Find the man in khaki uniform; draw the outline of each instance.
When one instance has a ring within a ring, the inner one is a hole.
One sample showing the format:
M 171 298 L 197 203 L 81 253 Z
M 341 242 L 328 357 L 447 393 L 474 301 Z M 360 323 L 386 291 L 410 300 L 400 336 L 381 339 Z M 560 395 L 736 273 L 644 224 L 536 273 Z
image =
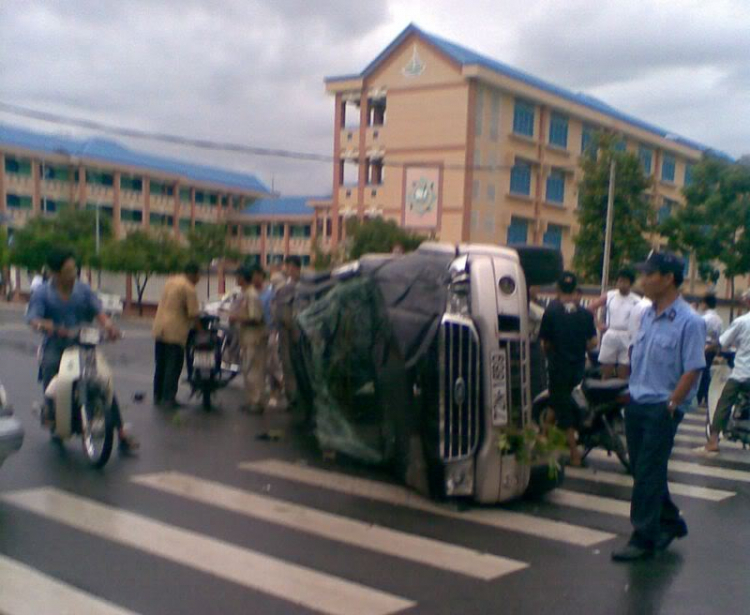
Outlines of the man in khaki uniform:
M 266 381 L 268 334 L 260 295 L 263 289 L 265 280 L 265 272 L 258 264 L 250 267 L 241 267 L 237 272 L 237 284 L 242 288 L 243 294 L 238 310 L 230 316 L 230 322 L 239 326 L 242 352 L 242 366 L 246 395 L 246 403 L 241 409 L 251 413 L 260 414 L 264 411 L 266 403 Z
M 279 349 L 283 371 L 284 387 L 288 405 L 290 408 L 295 405 L 297 393 L 297 383 L 292 361 L 292 347 L 298 341 L 295 337 L 294 324 L 293 304 L 297 285 L 301 275 L 301 259 L 297 256 L 292 255 L 285 259 L 287 278 L 286 283 L 276 291 L 274 320 L 279 332 Z
M 196 289 L 196 285 L 200 279 L 199 268 L 196 264 L 187 264 L 183 274 L 170 277 L 166 283 L 157 310 L 152 329 L 155 344 L 154 404 L 172 408 L 179 407 L 176 397 L 184 360 L 184 348 L 191 328 L 195 325 L 200 309 Z

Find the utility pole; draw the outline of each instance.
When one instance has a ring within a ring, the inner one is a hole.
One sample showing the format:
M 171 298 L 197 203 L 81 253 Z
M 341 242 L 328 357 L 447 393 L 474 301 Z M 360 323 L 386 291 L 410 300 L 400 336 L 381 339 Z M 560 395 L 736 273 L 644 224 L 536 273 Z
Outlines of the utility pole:
M 603 295 L 606 291 L 608 286 L 612 236 L 615 185 L 616 167 L 615 159 L 613 156 L 610 165 L 610 172 L 606 221 L 602 278 L 601 289 Z

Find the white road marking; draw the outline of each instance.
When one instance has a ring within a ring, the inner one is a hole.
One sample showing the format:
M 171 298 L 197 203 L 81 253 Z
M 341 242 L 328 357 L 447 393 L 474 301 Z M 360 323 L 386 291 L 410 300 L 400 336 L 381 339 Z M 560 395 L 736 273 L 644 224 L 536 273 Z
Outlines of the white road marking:
M 686 413 L 684 416 L 684 420 L 705 425 L 706 419 L 705 413 Z
M 2 589 L 0 593 L 0 613 L 7 615 L 37 615 L 51 613 L 64 615 L 136 615 L 132 612 L 46 575 L 26 565 L 4 556 L 0 554 L 0 579 L 2 579 Z
M 319 612 L 340 615 L 368 614 L 373 615 L 387 615 L 415 606 L 414 602 L 356 583 L 290 563 L 193 532 L 52 488 L 40 488 L 13 492 L 0 496 L 5 502 L 77 529 L 175 562 Z
M 703 434 L 705 439 L 705 421 L 701 424 L 689 424 L 683 423 L 679 425 L 678 429 L 678 433 L 684 433 L 686 432 Z
M 607 484 L 628 487 L 633 487 L 633 477 L 628 475 L 583 468 L 566 467 L 566 477 L 580 479 L 601 484 Z M 668 482 L 671 494 L 717 502 L 736 496 L 736 492 L 696 486 L 680 483 Z
M 630 513 L 630 503 L 626 501 L 609 498 L 576 492 L 558 488 L 549 493 L 545 496 L 545 500 L 553 504 L 619 516 L 629 517 Z
M 694 444 L 706 444 L 706 436 L 697 436 L 677 433 L 675 437 L 675 442 L 680 442 Z M 719 447 L 742 450 L 744 446 L 740 443 L 727 441 L 722 439 Z
M 262 495 L 254 494 L 219 483 L 174 472 L 135 476 L 131 481 L 155 489 L 272 523 L 332 540 L 449 571 L 485 580 L 491 580 L 528 567 L 527 563 L 483 553 L 478 551 L 344 517 Z
M 684 473 L 700 476 L 750 483 L 750 472 L 746 471 L 710 466 L 701 465 L 697 463 L 687 462 L 674 459 L 670 459 L 669 464 L 669 470 L 673 472 Z M 608 458 L 605 451 L 591 451 L 590 456 L 605 462 L 612 462 L 612 459 Z
M 441 516 L 531 535 L 537 537 L 585 547 L 589 547 L 614 538 L 614 534 L 532 515 L 495 508 L 478 508 L 461 512 L 434 503 L 403 487 L 372 480 L 354 477 L 341 473 L 318 469 L 277 460 L 266 460 L 258 462 L 248 462 L 239 464 L 241 469 L 346 494 L 410 508 Z
M 705 459 L 719 461 L 727 461 L 742 464 L 750 464 L 750 450 L 746 451 L 738 450 L 726 450 L 723 443 L 720 444 L 721 450 L 719 454 L 706 454 L 703 446 L 695 447 L 673 447 L 675 451 L 696 456 Z

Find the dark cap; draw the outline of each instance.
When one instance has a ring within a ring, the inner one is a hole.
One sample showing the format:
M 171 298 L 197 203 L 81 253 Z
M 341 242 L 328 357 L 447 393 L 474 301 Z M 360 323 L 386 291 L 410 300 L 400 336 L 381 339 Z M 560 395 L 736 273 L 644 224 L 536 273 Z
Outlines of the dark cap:
M 255 273 L 258 272 L 265 274 L 265 273 L 261 266 L 257 264 L 243 264 L 235 270 L 234 274 L 248 281 L 250 281 Z
M 577 286 L 577 279 L 576 275 L 572 272 L 568 271 L 564 271 L 558 281 L 558 286 L 560 290 L 564 293 L 568 294 L 572 293 L 576 290 Z
M 638 264 L 635 268 L 640 272 L 646 274 L 657 272 L 664 274 L 672 273 L 676 276 L 682 276 L 685 268 L 685 263 L 682 258 L 670 252 L 662 252 L 652 251 L 647 258 L 645 262 Z

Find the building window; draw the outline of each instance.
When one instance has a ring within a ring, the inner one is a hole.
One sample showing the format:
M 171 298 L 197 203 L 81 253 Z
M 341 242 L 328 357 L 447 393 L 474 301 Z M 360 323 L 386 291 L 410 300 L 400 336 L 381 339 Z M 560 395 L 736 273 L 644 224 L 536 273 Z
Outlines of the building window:
M 268 253 L 266 256 L 266 265 L 268 266 L 273 264 L 277 264 L 279 265 L 283 264 L 284 258 L 284 254 L 274 254 Z
M 693 165 L 689 163 L 686 163 L 685 168 L 684 182 L 684 186 L 686 187 L 691 185 L 693 180 L 692 176 L 693 170 Z
M 125 209 L 121 209 L 120 214 L 120 220 L 126 222 L 130 222 L 141 223 L 143 219 L 143 212 L 140 210 Z
M 530 195 L 531 181 L 531 166 L 529 163 L 517 160 L 511 170 L 510 185 L 510 192 L 515 194 L 526 195 Z
M 507 245 L 518 244 L 526 244 L 528 240 L 528 221 L 522 218 L 512 217 L 511 219 L 511 223 L 508 228 L 507 237 Z
M 487 185 L 487 197 L 488 201 L 493 202 L 495 201 L 496 193 L 494 184 L 491 183 Z
M 8 193 L 6 196 L 6 204 L 9 209 L 28 210 L 32 209 L 33 204 L 31 196 L 21 195 L 17 195 Z
M 479 199 L 480 198 L 480 194 L 481 188 L 480 181 L 475 179 L 472 183 L 472 197 L 475 201 Z
M 666 154 L 664 154 L 662 165 L 662 170 L 661 179 L 664 181 L 673 183 L 675 179 L 675 168 L 676 164 L 674 156 Z
M 108 205 L 99 205 L 96 203 L 92 203 L 90 202 L 86 204 L 86 210 L 91 211 L 95 211 L 98 209 L 101 215 L 109 218 L 113 218 L 113 207 Z
M 46 180 L 69 181 L 71 177 L 71 170 L 66 167 L 52 166 L 42 165 L 41 172 L 42 170 L 42 178 Z
M 368 126 L 382 126 L 385 124 L 386 112 L 386 99 L 384 98 L 377 99 L 368 101 L 369 108 Z
M 370 161 L 369 168 L 369 174 L 368 183 L 371 185 L 381 185 L 384 180 L 384 164 L 382 159 L 375 159 Z
M 142 178 L 134 176 L 128 176 L 122 175 L 120 183 L 121 189 L 136 192 L 142 192 Z
M 614 146 L 614 150 L 617 152 L 625 152 L 627 147 L 626 146 L 626 142 L 624 138 L 620 138 L 615 142 Z
M 661 224 L 667 220 L 671 215 L 675 205 L 675 201 L 665 198 L 664 198 L 662 206 L 658 209 L 657 214 L 657 223 Z
M 302 267 L 309 267 L 311 263 L 311 259 L 310 255 L 304 254 L 306 255 L 300 255 L 301 263 Z
M 284 238 L 284 224 L 274 224 L 272 223 L 267 226 L 267 237 L 278 238 Z
M 261 229 L 260 225 L 243 225 L 243 236 L 247 238 L 259 238 L 261 235 Z
M 154 195 L 169 196 L 173 196 L 174 192 L 174 187 L 163 182 L 151 180 L 149 188 L 150 194 Z
M 563 148 L 567 148 L 568 134 L 568 118 L 560 113 L 552 113 L 550 123 L 549 144 Z
M 584 126 L 582 131 L 581 148 L 581 153 L 590 155 L 594 158 L 596 158 L 598 150 L 595 137 L 596 133 L 596 129 L 591 126 Z
M 477 211 L 472 211 L 471 214 L 470 221 L 470 225 L 472 230 L 476 230 L 478 228 L 479 222 L 479 212 Z
M 490 139 L 497 141 L 499 134 L 500 106 L 500 94 L 497 92 L 492 92 L 491 99 L 490 133 Z
M 484 217 L 484 228 L 485 232 L 491 235 L 494 235 L 495 229 L 495 216 L 494 212 L 487 212 Z
M 89 169 L 86 170 L 86 183 L 88 184 L 109 187 L 113 186 L 114 180 L 113 174 Z
M 547 229 L 543 237 L 543 245 L 561 250 L 562 244 L 563 226 L 552 224 L 548 224 Z
M 652 164 L 653 154 L 652 150 L 644 146 L 640 146 L 638 154 L 642 167 L 643 171 L 647 176 L 651 174 L 652 170 Z
M 216 207 L 218 204 L 219 199 L 217 194 L 209 194 L 208 199 L 209 205 L 212 207 Z
M 516 100 L 514 108 L 514 117 L 513 130 L 516 134 L 533 137 L 534 133 L 535 113 L 535 109 L 534 104 L 520 100 Z
M 484 96 L 484 92 L 481 87 L 477 87 L 476 94 L 475 121 L 475 136 L 477 137 L 481 136 L 482 132 L 483 122 Z
M 31 161 L 28 159 L 22 159 L 6 156 L 5 161 L 5 172 L 11 174 L 31 176 Z
M 290 237 L 296 239 L 300 239 L 307 238 L 311 237 L 311 225 L 291 225 L 290 228 Z
M 552 170 L 547 178 L 546 189 L 546 201 L 553 203 L 557 203 L 561 204 L 564 202 L 565 190 L 565 175 L 562 171 L 556 170 Z

